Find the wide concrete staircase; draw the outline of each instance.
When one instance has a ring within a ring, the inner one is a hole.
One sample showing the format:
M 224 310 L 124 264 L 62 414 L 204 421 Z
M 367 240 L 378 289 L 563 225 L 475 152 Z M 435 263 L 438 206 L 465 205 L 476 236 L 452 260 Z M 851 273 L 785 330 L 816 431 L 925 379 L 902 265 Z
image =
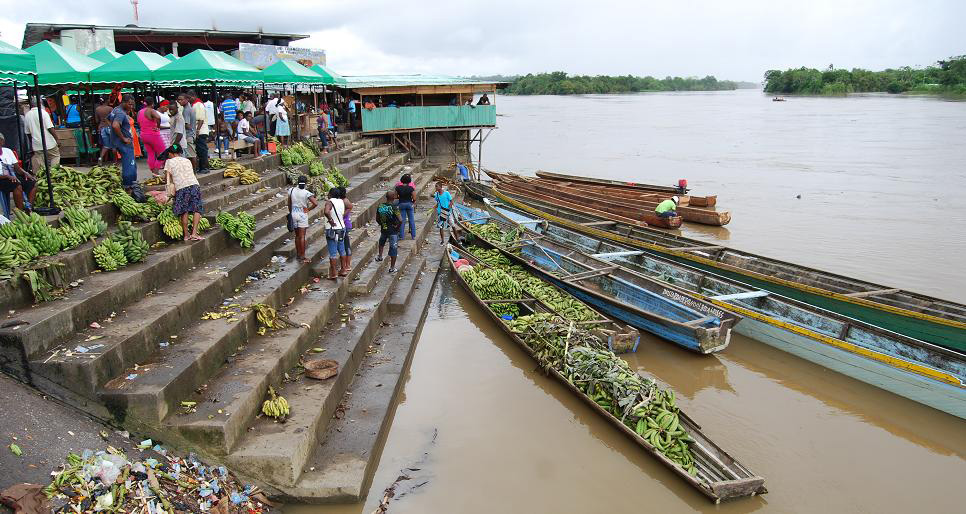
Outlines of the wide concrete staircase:
M 346 279 L 326 280 L 328 262 L 320 208 L 312 212 L 306 236 L 314 267 L 296 262 L 293 236 L 285 230 L 286 184 L 275 157 L 259 159 L 262 181 L 245 187 L 216 173 L 201 177 L 207 212 L 248 210 L 257 218 L 255 247 L 244 251 L 217 226 L 201 242 L 169 244 L 152 251 L 146 261 L 111 273 L 93 272 L 90 244 L 62 257 L 78 264 L 66 278 L 85 280 L 62 299 L 34 306 L 17 303 L 17 325 L 0 328 L 0 363 L 5 371 L 101 417 L 110 418 L 131 431 L 220 462 L 279 498 L 309 502 L 355 501 L 364 498 L 392 417 L 394 402 L 424 318 L 442 249 L 435 237 L 430 238 L 434 214 L 427 208 L 434 168 L 349 133 L 340 137 L 340 148 L 322 159 L 338 166 L 348 179 L 354 229 L 350 232 L 354 267 Z M 378 228 L 371 221 L 387 190 L 402 173 L 411 173 L 424 204 L 418 207 L 416 238 L 400 242 L 397 274 L 387 273 L 389 259 L 376 262 Z M 283 424 L 260 415 L 260 407 L 271 385 L 291 404 L 291 415 Z M 247 308 L 257 302 L 276 307 L 289 326 L 260 335 L 254 309 Z M 338 361 L 339 375 L 323 382 L 304 377 L 302 363 L 314 357 Z M 161 238 L 157 223 L 146 223 L 140 228 L 150 243 Z M 201 319 L 207 313 L 229 316 Z

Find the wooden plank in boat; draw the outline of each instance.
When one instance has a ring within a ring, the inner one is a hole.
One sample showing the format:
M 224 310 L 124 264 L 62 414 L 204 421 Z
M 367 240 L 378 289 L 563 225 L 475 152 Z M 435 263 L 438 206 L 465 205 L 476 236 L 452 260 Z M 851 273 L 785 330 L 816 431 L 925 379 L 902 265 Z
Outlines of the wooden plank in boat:
M 746 292 L 714 296 L 710 297 L 711 300 L 726 301 L 739 300 L 756 298 L 768 296 L 771 292 L 763 290 L 759 290 L 755 291 L 750 291 Z
M 575 282 L 584 280 L 609 273 L 618 268 L 617 264 L 603 268 L 590 270 L 563 277 L 562 280 L 569 282 Z
M 863 298 L 871 296 L 875 296 L 887 294 L 892 294 L 901 291 L 901 289 L 880 289 L 882 290 L 867 291 L 848 293 L 844 295 L 854 298 Z
M 587 226 L 601 226 L 614 225 L 617 223 L 614 221 L 595 221 L 593 222 L 588 222 L 582 223 L 582 225 Z

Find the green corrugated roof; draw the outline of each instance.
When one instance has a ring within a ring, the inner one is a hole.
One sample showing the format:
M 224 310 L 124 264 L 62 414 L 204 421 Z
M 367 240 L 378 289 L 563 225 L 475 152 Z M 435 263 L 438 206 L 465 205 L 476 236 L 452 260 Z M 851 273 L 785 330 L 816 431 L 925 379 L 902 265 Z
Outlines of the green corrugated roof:
M 132 51 L 91 71 L 90 76 L 91 82 L 108 82 L 112 83 L 125 82 L 154 82 L 154 71 L 172 62 L 159 54 L 137 51 Z
M 36 74 L 36 57 L 32 54 L 7 43 L 0 41 L 0 81 L 8 83 L 12 81 L 22 82 L 31 85 L 33 84 L 33 77 L 30 76 Z
M 321 76 L 326 80 L 322 84 L 333 85 L 343 85 L 346 83 L 346 79 L 340 75 L 332 71 L 326 67 L 320 64 L 317 64 L 309 68 Z
M 260 70 L 222 52 L 198 49 L 154 71 L 155 80 L 159 82 L 177 82 L 188 83 L 261 82 L 263 78 Z
M 441 75 L 428 75 L 417 74 L 413 75 L 387 75 L 345 76 L 346 83 L 345 87 L 350 88 L 385 87 L 395 87 L 441 85 L 475 85 L 492 84 L 496 81 L 488 80 L 481 80 Z
M 278 84 L 293 84 L 297 83 L 318 84 L 325 83 L 325 78 L 318 73 L 292 60 L 279 60 L 262 70 L 263 81 L 267 83 Z
M 25 50 L 36 57 L 36 64 L 40 85 L 87 83 L 89 79 L 89 72 L 103 64 L 96 60 L 48 41 L 43 41 Z
M 102 48 L 88 54 L 88 57 L 92 58 L 99 61 L 103 63 L 107 63 L 112 61 L 122 56 L 120 53 L 110 50 L 106 48 Z

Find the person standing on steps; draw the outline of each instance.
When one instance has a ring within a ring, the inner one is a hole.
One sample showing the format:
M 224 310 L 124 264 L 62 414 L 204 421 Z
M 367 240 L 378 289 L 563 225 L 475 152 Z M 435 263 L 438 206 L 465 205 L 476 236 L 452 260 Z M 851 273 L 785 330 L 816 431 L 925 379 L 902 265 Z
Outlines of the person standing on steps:
M 194 113 L 191 103 L 191 99 L 188 95 L 183 93 L 177 97 L 177 102 L 180 107 L 179 111 L 184 123 L 184 140 L 182 143 L 183 152 L 184 156 L 190 160 L 194 169 L 197 169 L 196 146 L 195 140 L 197 127 L 195 122 Z M 179 141 L 173 141 L 174 144 Z
M 165 162 L 164 168 L 167 183 L 174 185 L 175 193 L 172 206 L 173 215 L 180 216 L 185 241 L 199 241 L 203 239 L 198 233 L 201 215 L 203 208 L 200 186 L 189 160 L 183 157 L 183 148 L 177 144 L 173 144 L 167 151 L 169 157 Z M 190 235 L 188 229 L 188 214 L 193 214 L 192 229 Z
M 60 163 L 60 153 L 57 141 L 53 131 L 54 126 L 50 115 L 42 105 L 38 110 L 36 98 L 31 97 L 29 101 L 30 108 L 26 114 L 24 120 L 25 124 L 24 128 L 25 134 L 31 136 L 31 148 L 32 152 L 31 163 L 31 171 L 36 176 L 40 176 L 45 171 L 45 156 L 43 150 L 45 144 L 50 167 L 57 167 Z M 42 139 L 41 132 L 46 132 Z
M 389 191 L 386 195 L 386 201 L 379 205 L 377 209 L 376 220 L 380 228 L 380 235 L 378 243 L 378 253 L 375 259 L 378 263 L 383 260 L 383 250 L 386 242 L 389 241 L 389 248 L 388 255 L 390 259 L 390 264 L 389 273 L 394 273 L 396 270 L 396 263 L 398 252 L 398 243 L 402 222 L 400 215 L 400 210 L 395 203 L 399 195 L 394 191 Z
M 413 182 L 410 174 L 404 174 L 400 180 L 400 184 L 396 185 L 395 190 L 399 203 L 398 207 L 403 221 L 399 229 L 399 240 L 404 240 L 406 220 L 408 217 L 408 224 L 412 240 L 416 240 L 416 232 L 414 215 L 415 213 L 415 190 L 411 183 Z
M 209 165 L 209 158 L 208 139 L 210 131 L 208 123 L 206 108 L 193 90 L 189 90 L 187 93 L 190 99 L 194 117 L 196 154 L 197 156 L 198 172 L 204 174 L 210 172 Z
M 112 110 L 109 119 L 112 129 L 112 147 L 120 153 L 122 186 L 129 192 L 137 179 L 137 174 L 131 130 L 131 122 L 128 113 L 134 110 L 134 99 L 132 95 L 124 94 L 120 104 Z
M 163 153 L 166 148 L 160 130 L 160 125 L 161 117 L 159 112 L 154 109 L 155 101 L 153 97 L 149 96 L 144 99 L 145 106 L 141 110 L 137 112 L 137 122 L 141 130 L 140 135 L 147 157 L 149 168 L 153 176 L 160 176 L 160 171 L 164 164 L 157 157 Z
M 351 203 L 340 197 L 340 188 L 334 187 L 329 190 L 328 197 L 324 207 L 324 212 L 326 223 L 326 240 L 330 263 L 330 270 L 327 278 L 331 280 L 337 280 L 337 270 L 341 265 L 338 275 L 343 277 L 348 275 L 348 260 L 345 252 L 344 239 L 345 233 L 344 216 L 347 209 L 351 209 Z
M 0 194 L 12 193 L 13 201 L 17 208 L 25 212 L 30 212 L 23 199 L 26 193 L 29 207 L 33 206 L 36 190 L 35 185 L 36 179 L 21 167 L 17 157 L 12 149 L 7 148 L 4 135 L 0 132 Z
M 98 135 L 101 148 L 98 159 L 98 165 L 100 165 L 105 161 L 105 157 L 113 156 L 111 141 L 111 125 L 108 119 L 112 109 L 106 100 L 102 97 L 100 97 L 94 112 L 95 118 L 95 122 L 97 125 Z
M 435 191 L 433 197 L 436 203 L 437 219 L 436 225 L 439 229 L 441 246 L 445 244 L 445 230 L 449 228 L 449 221 L 452 204 L 452 196 L 449 191 L 444 190 L 442 182 L 437 182 Z
M 352 254 L 350 240 L 350 232 L 352 228 L 351 216 L 353 207 L 351 203 L 347 203 L 347 207 L 343 217 L 345 229 L 344 245 L 345 249 L 345 267 L 346 273 L 351 272 L 351 258 Z M 348 193 L 345 187 L 339 187 L 340 193 L 340 198 L 344 199 L 348 199 Z
M 297 255 L 297 259 L 304 264 L 310 264 L 311 260 L 306 257 L 306 247 L 305 234 L 309 224 L 307 212 L 312 210 L 318 206 L 314 193 L 306 188 L 307 181 L 307 177 L 303 175 L 298 177 L 297 182 L 297 187 L 293 187 L 289 192 L 288 205 L 295 228 L 295 243 Z

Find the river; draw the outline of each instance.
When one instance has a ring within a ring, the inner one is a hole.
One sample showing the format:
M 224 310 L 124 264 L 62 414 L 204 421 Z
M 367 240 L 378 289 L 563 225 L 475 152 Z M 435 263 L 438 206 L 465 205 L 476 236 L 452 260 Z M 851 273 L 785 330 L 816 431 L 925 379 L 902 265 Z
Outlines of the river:
M 370 513 L 403 467 L 420 468 L 400 487 L 405 494 L 390 504 L 389 513 L 421 513 L 792 512 L 959 512 L 966 503 L 966 424 L 959 419 L 844 376 L 736 334 L 726 352 L 702 357 L 645 336 L 638 352 L 627 357 L 633 367 L 678 391 L 679 402 L 716 442 L 766 480 L 768 495 L 714 506 L 550 380 L 494 326 L 449 278 L 442 275 L 369 496 L 365 505 L 292 508 L 299 513 Z M 845 98 L 793 98 L 775 103 L 754 90 L 737 92 L 564 97 L 499 97 L 499 127 L 483 145 L 483 167 L 527 173 L 540 169 L 667 184 L 686 177 L 696 193 L 719 194 L 719 208 L 732 210 L 733 222 L 724 228 L 685 228 L 685 235 L 966 303 L 966 229 L 966 104 L 925 97 L 852 96 Z

